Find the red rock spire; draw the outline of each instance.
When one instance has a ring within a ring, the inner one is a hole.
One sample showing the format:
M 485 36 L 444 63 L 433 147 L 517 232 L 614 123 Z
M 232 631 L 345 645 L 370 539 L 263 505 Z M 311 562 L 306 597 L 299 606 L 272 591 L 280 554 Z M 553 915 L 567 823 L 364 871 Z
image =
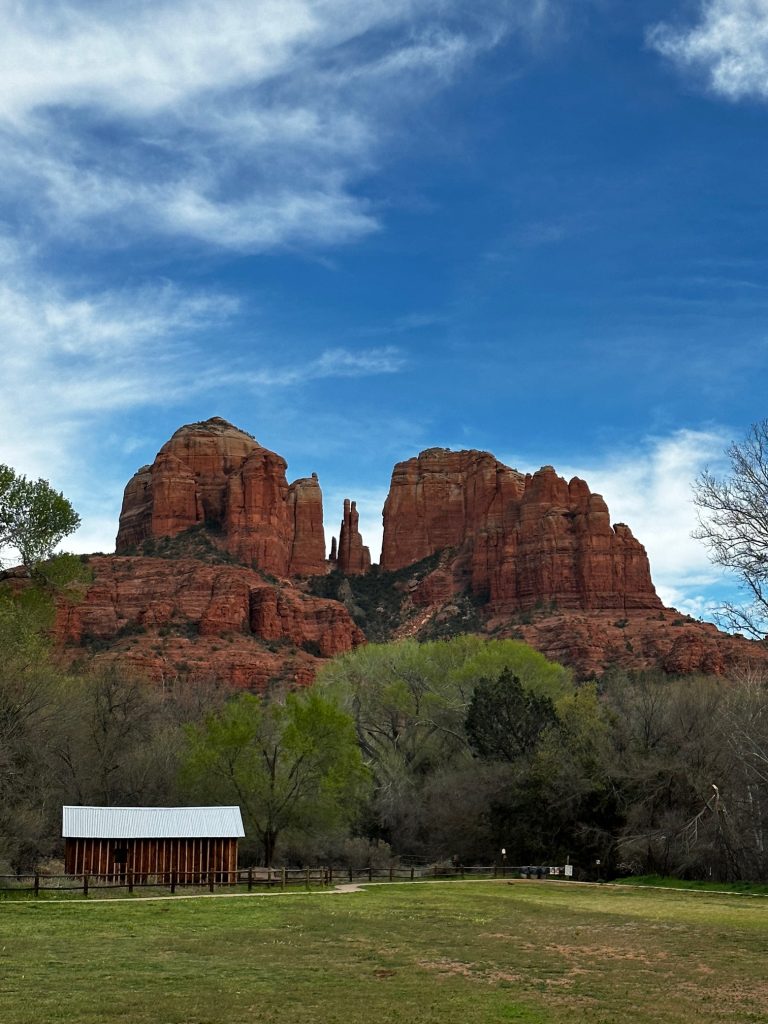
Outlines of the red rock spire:
M 355 575 L 365 573 L 371 566 L 370 553 L 368 547 L 364 546 L 358 525 L 359 515 L 356 508 L 356 503 L 344 498 L 344 510 L 339 539 L 337 563 L 340 572 L 346 575 Z

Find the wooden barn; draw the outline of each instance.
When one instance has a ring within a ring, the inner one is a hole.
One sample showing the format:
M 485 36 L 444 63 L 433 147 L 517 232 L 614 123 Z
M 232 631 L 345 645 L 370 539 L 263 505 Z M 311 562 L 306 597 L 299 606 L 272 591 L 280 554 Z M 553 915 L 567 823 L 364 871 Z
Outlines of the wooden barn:
M 225 883 L 237 869 L 238 841 L 244 834 L 240 810 L 238 806 L 157 808 L 125 807 L 63 806 L 62 834 L 65 842 L 65 869 L 68 874 L 102 876 L 108 879 L 123 880 L 131 873 L 137 882 L 153 875 L 167 879 L 174 873 L 179 883 L 205 881 L 213 872 L 217 881 Z

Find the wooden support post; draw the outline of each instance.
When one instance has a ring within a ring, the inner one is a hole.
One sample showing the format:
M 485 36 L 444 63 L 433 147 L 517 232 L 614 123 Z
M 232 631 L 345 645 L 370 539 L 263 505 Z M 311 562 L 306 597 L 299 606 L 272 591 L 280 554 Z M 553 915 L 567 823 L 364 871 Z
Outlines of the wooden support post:
M 328 871 L 328 883 L 329 885 L 333 884 L 333 867 L 334 866 L 330 865 Z
M 437 864 L 435 864 L 434 869 L 434 877 L 437 878 L 438 876 L 438 869 Z
M 497 866 L 494 862 L 493 875 L 494 879 L 497 878 Z
M 249 866 L 248 871 L 248 875 L 247 879 L 248 883 L 248 891 L 251 892 L 253 887 L 253 868 Z
M 176 890 L 177 880 L 177 873 L 174 869 L 171 873 L 170 888 L 171 894 L 175 894 Z
M 390 864 L 389 873 L 389 881 L 392 882 L 394 878 L 394 868 L 392 864 Z
M 83 892 L 85 897 L 89 896 L 88 895 L 89 887 L 89 878 L 88 874 L 83 874 Z
M 352 883 L 353 879 L 353 870 L 350 864 L 348 873 L 349 875 L 349 882 Z
M 369 865 L 368 870 L 368 882 L 372 881 L 372 870 L 373 872 L 372 866 Z
M 410 878 L 413 882 L 415 875 L 415 870 L 413 865 L 412 864 L 410 871 Z
M 208 876 L 209 890 L 212 894 L 214 892 L 215 874 L 212 870 L 208 869 Z
M 464 865 L 462 863 L 460 866 L 461 877 L 463 881 L 465 877 Z
M 34 887 L 33 889 L 35 897 L 39 896 L 40 883 L 39 874 L 35 872 L 34 879 Z
M 306 868 L 305 879 L 305 885 L 307 890 L 309 890 L 310 886 L 310 868 Z
M 286 868 L 283 866 L 281 869 L 281 889 L 285 890 L 286 884 Z
M 129 895 L 133 893 L 134 881 L 134 875 L 133 870 L 129 868 L 127 871 L 127 883 Z

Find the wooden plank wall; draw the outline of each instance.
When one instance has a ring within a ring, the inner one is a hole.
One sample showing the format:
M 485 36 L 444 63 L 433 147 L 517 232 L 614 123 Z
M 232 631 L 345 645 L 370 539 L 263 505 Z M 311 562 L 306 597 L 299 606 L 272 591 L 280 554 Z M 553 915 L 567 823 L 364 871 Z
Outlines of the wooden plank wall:
M 228 838 L 192 839 L 144 839 L 128 840 L 67 838 L 65 842 L 65 871 L 69 874 L 102 875 L 117 878 L 124 877 L 128 870 L 132 870 L 137 882 L 151 875 L 169 876 L 175 871 L 181 884 L 185 881 L 204 881 L 209 871 L 221 873 L 217 881 L 226 881 L 223 872 L 235 872 L 237 868 L 237 840 Z M 128 850 L 127 859 L 123 864 L 115 860 L 116 851 L 121 848 Z

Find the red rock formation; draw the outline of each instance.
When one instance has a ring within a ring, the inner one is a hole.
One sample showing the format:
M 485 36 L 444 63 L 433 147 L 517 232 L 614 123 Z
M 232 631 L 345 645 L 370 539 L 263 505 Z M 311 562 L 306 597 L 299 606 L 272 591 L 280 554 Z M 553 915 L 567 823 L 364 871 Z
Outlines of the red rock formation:
M 322 493 L 318 482 L 317 475 L 313 473 L 311 478 L 302 478 L 291 484 L 288 493 L 289 516 L 292 530 L 293 541 L 289 566 L 290 575 L 317 575 L 326 572 L 325 557 L 325 538 L 323 522 L 323 512 Z
M 371 565 L 370 551 L 363 543 L 362 537 L 359 531 L 359 514 L 356 508 L 356 503 L 344 498 L 343 515 L 340 531 L 337 561 L 339 571 L 345 575 L 355 575 L 367 572 Z
M 288 640 L 297 646 L 313 649 L 319 656 L 330 657 L 365 641 L 364 634 L 353 624 L 345 607 L 339 602 L 315 598 L 307 599 L 305 595 L 286 589 L 262 588 L 251 592 L 251 627 L 254 633 L 268 640 Z
M 768 650 L 764 645 L 737 635 L 724 634 L 711 623 L 695 621 L 671 608 L 657 611 L 635 610 L 620 618 L 606 612 L 565 612 L 553 615 L 535 616 L 531 623 L 512 625 L 498 616 L 487 624 L 496 636 L 515 635 L 550 658 L 573 667 L 578 677 L 585 678 L 602 675 L 608 668 L 641 669 L 656 668 L 672 674 L 697 673 L 723 675 L 751 666 L 768 666 Z
M 645 549 L 622 523 L 612 527 L 605 502 L 576 477 L 569 484 L 548 466 L 527 477 L 499 463 L 491 454 L 474 451 L 454 452 L 444 449 L 431 449 L 395 467 L 384 513 L 383 570 L 397 570 L 446 548 L 457 549 L 452 568 L 456 593 L 469 585 L 476 596 L 488 599 L 493 609 L 510 611 L 554 603 L 560 608 L 603 609 L 661 608 L 661 603 L 654 590 Z
M 218 417 L 180 428 L 162 448 L 152 466 L 142 468 L 126 486 L 116 545 L 117 553 L 124 553 L 148 538 L 173 537 L 195 525 L 205 525 L 220 533 L 220 545 L 243 561 L 280 576 L 323 573 L 326 569 L 321 492 L 315 476 L 287 485 L 285 460 L 257 443 L 254 438 Z
M 90 561 L 95 577 L 81 603 L 61 601 L 57 608 L 56 635 L 60 644 L 70 648 L 90 644 L 106 648 L 156 677 L 178 674 L 181 662 L 185 674 L 221 679 L 237 685 L 262 687 L 272 677 L 309 683 L 313 677 L 317 656 L 328 657 L 351 649 L 365 639 L 341 603 L 310 596 L 292 587 L 269 584 L 256 572 L 245 567 L 223 564 L 208 565 L 191 558 L 175 559 L 93 556 Z M 284 645 L 271 650 L 268 644 L 277 640 Z
M 59 603 L 56 628 L 59 643 L 76 656 L 84 646 L 130 663 L 158 679 L 173 677 L 216 679 L 251 688 L 311 682 L 320 657 L 346 651 L 365 640 L 347 609 L 357 615 L 354 589 L 367 581 L 345 580 L 337 602 L 308 596 L 306 583 L 271 582 L 247 567 L 222 564 L 217 546 L 279 577 L 321 574 L 326 571 L 321 491 L 315 476 L 287 485 L 286 461 L 222 419 L 182 427 L 160 451 L 152 466 L 142 468 L 127 485 L 116 546 L 123 552 L 150 538 L 173 537 L 195 526 L 207 526 L 200 558 L 93 557 L 94 580 L 80 604 Z M 385 507 L 382 570 L 398 570 L 441 552 L 435 560 L 392 582 L 400 611 L 391 628 L 395 637 L 449 635 L 451 627 L 520 638 L 586 677 L 614 666 L 722 674 L 743 663 L 768 661 L 766 648 L 663 608 L 653 588 L 645 550 L 624 524 L 612 525 L 605 502 L 576 477 L 568 483 L 549 466 L 525 476 L 484 452 L 432 449 L 396 466 Z M 331 562 L 350 578 L 366 572 L 371 558 L 360 537 L 356 504 L 346 500 L 339 544 L 332 547 Z M 4 584 L 25 587 L 28 581 L 11 579 Z

